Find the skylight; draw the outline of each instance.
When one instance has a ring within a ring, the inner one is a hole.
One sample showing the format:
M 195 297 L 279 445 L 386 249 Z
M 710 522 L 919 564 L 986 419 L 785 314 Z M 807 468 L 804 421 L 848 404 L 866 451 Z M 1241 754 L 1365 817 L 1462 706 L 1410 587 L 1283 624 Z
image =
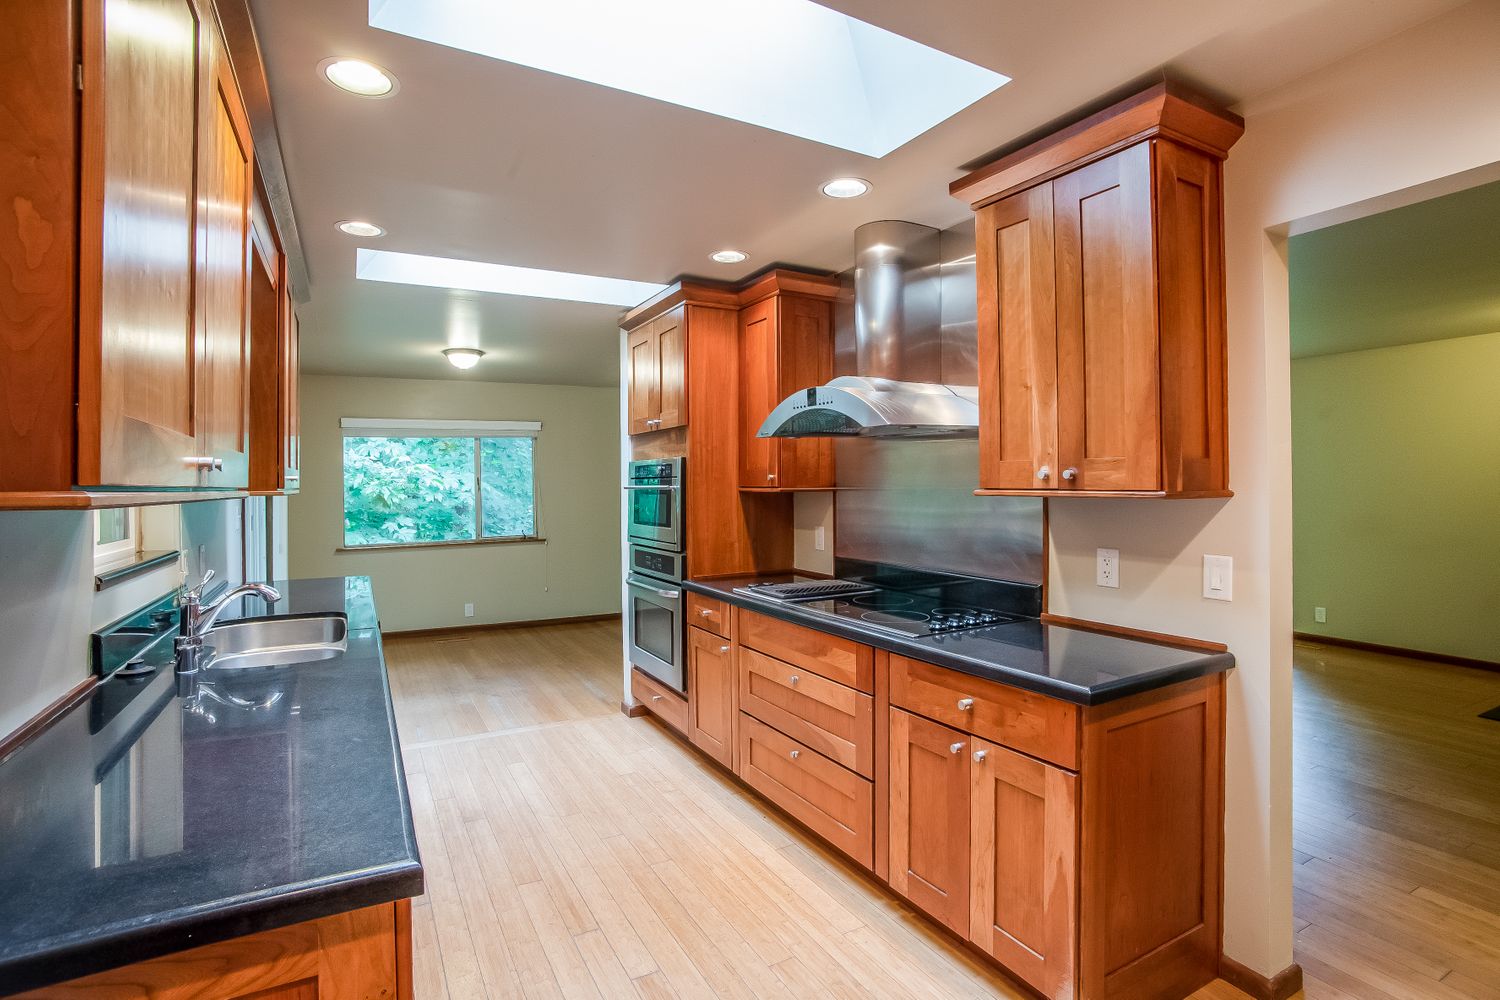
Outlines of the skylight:
M 357 279 L 622 306 L 635 306 L 663 290 L 665 286 L 652 283 L 467 260 L 358 248 L 356 262 Z
M 369 0 L 369 23 L 372 27 L 648 97 L 875 157 L 884 156 L 1010 81 L 1000 74 L 806 0 L 398 0 Z

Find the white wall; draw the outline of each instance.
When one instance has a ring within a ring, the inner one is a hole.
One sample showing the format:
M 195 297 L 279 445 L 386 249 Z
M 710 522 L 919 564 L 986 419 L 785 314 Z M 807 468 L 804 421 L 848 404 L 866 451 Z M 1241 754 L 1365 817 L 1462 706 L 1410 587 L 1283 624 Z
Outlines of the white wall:
M 383 629 L 394 631 L 618 613 L 620 609 L 620 543 L 619 394 L 618 389 L 444 380 L 417 380 L 307 375 L 303 380 L 301 492 L 287 501 L 289 568 L 291 577 L 371 575 Z M 547 542 L 341 552 L 343 538 L 341 417 L 540 420 L 543 426 L 536 449 L 539 526 Z M 475 617 L 464 618 L 463 604 L 475 604 Z
M 1291 495 L 1288 304 L 1284 233 L 1292 222 L 1315 226 L 1370 210 L 1360 204 L 1398 192 L 1411 201 L 1435 192 L 1449 175 L 1476 170 L 1475 181 L 1500 157 L 1500 7 L 1484 0 L 1462 7 L 1243 105 L 1247 131 L 1226 164 L 1226 270 L 1228 286 L 1231 485 L 1237 495 L 1227 501 L 1051 501 L 1050 608 L 1057 613 L 1227 642 L 1240 663 L 1229 679 L 1224 950 L 1226 954 L 1264 975 L 1274 974 L 1292 962 L 1291 873 Z M 1234 602 L 1229 604 L 1201 599 L 1201 556 L 1209 552 L 1234 557 Z M 1099 546 L 1120 548 L 1122 581 L 1118 591 L 1094 587 L 1094 549 Z

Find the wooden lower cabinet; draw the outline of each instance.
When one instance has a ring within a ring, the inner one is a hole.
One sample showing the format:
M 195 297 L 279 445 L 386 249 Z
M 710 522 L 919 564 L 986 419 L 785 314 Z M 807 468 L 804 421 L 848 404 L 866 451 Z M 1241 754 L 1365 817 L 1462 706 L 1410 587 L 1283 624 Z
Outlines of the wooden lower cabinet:
M 685 697 L 635 667 L 631 672 L 631 691 L 633 699 L 671 727 L 684 735 L 688 735 L 690 731 L 690 705 Z
M 971 738 L 963 733 L 896 708 L 890 709 L 890 886 L 954 932 L 966 936 L 970 921 L 969 829 L 971 804 L 968 747 Z
M 304 1000 L 413 1000 L 410 900 L 399 900 L 183 951 L 17 995 L 12 1000 Z
M 690 709 L 692 722 L 689 737 L 693 743 L 724 766 L 732 769 L 734 762 L 734 730 L 737 710 L 736 699 L 737 688 L 734 649 L 726 640 L 717 635 L 695 627 L 689 627 L 687 644 L 688 674 L 691 692 Z

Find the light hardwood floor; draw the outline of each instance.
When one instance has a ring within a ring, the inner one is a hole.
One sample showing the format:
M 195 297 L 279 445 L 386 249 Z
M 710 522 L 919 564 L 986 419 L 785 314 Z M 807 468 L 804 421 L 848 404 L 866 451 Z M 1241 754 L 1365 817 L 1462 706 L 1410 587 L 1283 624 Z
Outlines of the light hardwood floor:
M 620 715 L 619 631 L 615 622 L 480 632 L 462 637 L 388 639 L 387 653 L 429 889 L 413 910 L 418 1000 L 479 997 L 597 997 L 966 998 L 1027 996 L 648 719 Z M 1356 658 L 1298 647 L 1298 956 L 1307 968 L 1310 998 L 1500 997 L 1500 909 L 1496 905 L 1495 792 L 1500 723 L 1467 720 L 1500 699 L 1500 675 Z M 1243 994 L 1218 981 L 1196 994 L 1194 1000 L 1243 1000 Z

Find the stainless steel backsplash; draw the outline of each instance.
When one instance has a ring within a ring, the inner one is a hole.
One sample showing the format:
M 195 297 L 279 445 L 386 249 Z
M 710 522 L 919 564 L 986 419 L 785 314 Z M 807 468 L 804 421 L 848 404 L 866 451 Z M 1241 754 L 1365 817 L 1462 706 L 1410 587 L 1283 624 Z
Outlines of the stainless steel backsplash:
M 842 558 L 915 567 L 1032 584 L 1043 583 L 1044 553 L 1043 501 L 1035 498 L 977 497 L 978 440 L 895 440 L 836 438 L 835 555 Z M 936 279 L 941 291 L 942 382 L 958 385 L 977 384 L 977 334 L 974 225 L 970 221 L 941 233 Z M 835 312 L 835 375 L 857 374 L 853 295 L 845 294 Z M 840 275 L 848 291 L 853 289 L 853 271 Z

